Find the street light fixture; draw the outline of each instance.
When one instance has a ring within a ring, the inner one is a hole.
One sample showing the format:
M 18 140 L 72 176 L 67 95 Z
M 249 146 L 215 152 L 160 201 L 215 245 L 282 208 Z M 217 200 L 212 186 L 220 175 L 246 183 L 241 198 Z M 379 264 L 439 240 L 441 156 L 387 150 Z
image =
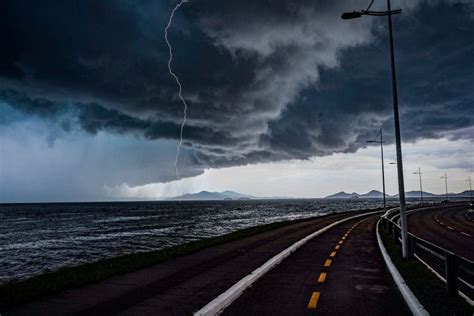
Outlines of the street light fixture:
M 423 204 L 423 196 L 422 181 L 421 174 L 422 176 L 421 170 L 422 169 L 418 168 L 418 171 L 413 173 L 419 175 L 420 188 L 421 204 L 422 206 Z
M 383 134 L 382 129 L 381 127 L 379 133 L 376 138 L 377 139 L 380 134 L 380 141 L 377 140 L 367 141 L 367 143 L 376 143 L 380 144 L 381 152 L 381 158 L 382 172 L 382 176 L 383 194 L 383 202 L 384 212 L 386 209 L 386 196 L 385 185 L 384 166 L 384 162 L 383 145 L 384 141 L 383 140 Z
M 440 178 L 445 180 L 445 189 L 446 201 L 448 201 L 448 186 L 447 182 L 448 176 L 447 178 L 447 173 L 445 173 L 444 176 L 440 177 Z
M 401 10 L 391 10 L 390 0 L 387 0 L 387 11 L 369 11 L 369 10 L 375 0 L 372 0 L 366 10 L 349 12 L 343 13 L 340 18 L 347 19 L 359 18 L 363 15 L 374 16 L 388 16 L 389 33 L 390 55 L 392 86 L 393 108 L 394 115 L 395 135 L 397 162 L 398 183 L 399 189 L 400 213 L 402 246 L 402 254 L 403 258 L 408 258 L 408 245 L 407 241 L 408 237 L 407 224 L 407 219 L 405 207 L 405 194 L 403 172 L 400 130 L 397 87 L 396 78 L 396 72 L 394 52 L 393 34 L 392 25 L 392 15 L 401 13 Z
M 358 18 L 362 16 L 362 13 L 360 12 L 355 11 L 351 12 L 346 12 L 341 15 L 341 18 L 344 19 L 351 19 Z

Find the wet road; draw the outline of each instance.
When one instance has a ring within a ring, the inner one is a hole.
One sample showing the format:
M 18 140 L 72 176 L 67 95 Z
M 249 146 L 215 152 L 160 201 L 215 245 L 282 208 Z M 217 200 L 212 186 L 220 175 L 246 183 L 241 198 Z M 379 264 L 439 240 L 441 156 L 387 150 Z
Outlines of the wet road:
M 188 315 L 199 309 L 269 259 L 295 242 L 315 231 L 339 219 L 360 213 L 359 211 L 342 214 L 332 215 L 288 226 L 202 250 L 196 253 L 176 258 L 139 271 L 114 277 L 97 284 L 61 292 L 56 295 L 18 307 L 11 311 L 17 314 L 49 315 L 54 314 L 146 314 L 169 315 Z
M 356 219 L 333 228 L 324 234 L 310 241 L 260 279 L 239 298 L 224 311 L 223 315 L 303 315 L 316 313 L 322 315 L 399 315 L 408 314 L 403 301 L 397 291 L 386 268 L 377 244 L 375 233 L 375 226 L 378 216 L 372 216 L 365 220 Z
M 408 218 L 408 226 L 410 232 L 419 237 L 455 253 L 469 260 L 474 261 L 474 247 L 472 247 L 474 240 L 474 222 L 470 220 L 472 213 L 465 205 L 455 205 L 428 209 L 411 214 Z

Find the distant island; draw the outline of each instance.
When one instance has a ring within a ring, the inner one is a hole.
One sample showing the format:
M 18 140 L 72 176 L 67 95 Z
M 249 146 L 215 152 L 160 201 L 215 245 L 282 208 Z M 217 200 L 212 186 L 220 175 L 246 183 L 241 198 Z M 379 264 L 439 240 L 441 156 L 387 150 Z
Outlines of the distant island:
M 179 200 L 184 201 L 188 200 L 191 201 L 200 201 L 223 200 L 227 201 L 238 200 L 248 200 L 271 199 L 294 199 L 291 197 L 281 197 L 277 196 L 269 197 L 262 197 L 239 193 L 234 191 L 227 190 L 220 192 L 215 192 L 203 191 L 196 193 L 189 193 L 179 196 L 169 198 L 166 200 L 171 200 L 175 201 Z M 377 190 L 372 190 L 366 193 L 360 194 L 355 192 L 349 193 L 342 191 L 325 197 L 325 199 L 379 199 L 383 198 L 383 193 Z M 460 193 L 449 193 L 450 198 L 470 198 L 470 191 L 465 191 Z M 435 194 L 423 191 L 423 196 L 426 198 L 444 198 L 445 194 Z M 409 191 L 405 193 L 407 198 L 420 198 L 420 191 Z M 386 194 L 386 198 L 398 198 L 398 194 L 394 195 L 390 195 Z
M 201 201 L 220 200 L 224 200 L 228 201 L 233 200 L 251 200 L 284 199 L 293 199 L 292 197 L 278 196 L 266 197 L 262 197 L 245 194 L 240 193 L 233 191 L 227 190 L 222 192 L 215 192 L 203 191 L 196 193 L 189 193 L 179 196 L 169 198 L 166 200 L 172 200 L 176 201 L 179 200 L 183 201 L 187 200 L 192 201 Z
M 327 199 L 347 199 L 370 198 L 383 198 L 383 193 L 376 190 L 372 190 L 364 194 L 359 194 L 355 192 L 351 193 L 347 193 L 343 191 L 324 197 Z M 460 193 L 448 193 L 448 196 L 452 198 L 470 198 L 471 191 L 467 190 Z M 446 194 L 435 194 L 428 192 L 423 191 L 423 197 L 430 198 L 444 198 Z M 404 195 L 408 198 L 416 198 L 420 197 L 420 191 L 407 191 Z M 390 195 L 386 194 L 386 198 L 398 198 L 398 194 L 394 195 Z
M 243 194 L 228 190 L 221 192 L 215 192 L 203 191 L 196 193 L 190 193 L 175 197 L 170 198 L 167 200 L 204 200 L 202 201 L 209 200 L 244 200 L 259 199 L 263 199 L 263 198 L 250 195 Z

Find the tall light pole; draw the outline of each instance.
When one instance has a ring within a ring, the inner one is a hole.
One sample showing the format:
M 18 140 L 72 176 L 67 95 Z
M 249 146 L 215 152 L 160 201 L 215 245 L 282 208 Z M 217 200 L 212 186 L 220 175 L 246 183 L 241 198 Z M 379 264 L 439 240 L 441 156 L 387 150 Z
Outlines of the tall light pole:
M 367 141 L 367 143 L 380 143 L 381 155 L 382 175 L 383 196 L 383 202 L 384 212 L 386 209 L 386 198 L 384 170 L 384 164 L 383 145 L 384 141 L 383 140 L 383 135 L 382 128 L 380 128 L 380 131 L 376 138 L 380 135 L 380 141 L 375 140 L 371 141 Z
M 445 173 L 444 176 L 443 176 L 440 178 L 445 180 L 445 191 L 446 201 L 448 201 L 448 186 L 447 182 L 448 176 L 447 178 L 447 173 Z
M 420 192 L 421 201 L 421 205 L 423 205 L 423 196 L 422 181 L 421 174 L 422 176 L 421 170 L 419 167 L 417 172 L 414 172 L 414 174 L 418 174 L 419 176 Z
M 469 182 L 470 196 L 470 200 L 472 203 L 472 191 L 471 178 L 472 177 L 468 176 L 468 179 L 465 180 Z
M 369 11 L 370 8 L 374 1 L 372 0 L 367 9 L 360 11 L 346 12 L 341 15 L 341 19 L 349 19 L 358 18 L 363 15 L 374 16 L 388 16 L 390 53 L 390 58 L 392 86 L 393 110 L 394 114 L 395 136 L 397 163 L 398 183 L 399 191 L 400 213 L 402 246 L 402 254 L 403 258 L 408 258 L 408 246 L 407 241 L 408 237 L 407 226 L 407 219 L 405 207 L 405 195 L 403 169 L 401 143 L 398 101 L 396 75 L 396 70 L 395 63 L 392 22 L 392 15 L 401 13 L 401 10 L 391 10 L 390 0 L 387 0 L 387 11 Z

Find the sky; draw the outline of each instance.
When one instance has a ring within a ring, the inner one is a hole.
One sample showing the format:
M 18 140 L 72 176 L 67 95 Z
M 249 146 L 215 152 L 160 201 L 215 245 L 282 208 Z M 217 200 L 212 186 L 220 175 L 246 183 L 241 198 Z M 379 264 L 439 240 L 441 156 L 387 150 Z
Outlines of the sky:
M 395 157 L 393 118 L 386 17 L 368 17 L 352 20 L 340 20 L 341 12 L 365 9 L 370 1 L 349 0 L 345 1 L 315 0 L 307 1 L 189 0 L 176 11 L 168 38 L 173 48 L 172 69 L 179 77 L 188 107 L 183 143 L 178 162 L 180 180 L 176 176 L 174 164 L 183 112 L 176 83 L 168 71 L 169 52 L 163 35 L 169 16 L 178 1 L 86 0 L 76 2 L 17 0 L 0 4 L 0 187 L 0 202 L 92 201 L 150 199 L 161 199 L 190 192 L 231 190 L 261 196 L 320 197 L 341 191 L 362 193 L 381 188 L 380 149 L 366 142 L 376 137 L 380 128 L 384 130 L 387 190 L 388 194 L 397 194 Z M 443 173 L 448 173 L 449 192 L 468 190 L 467 176 L 474 178 L 474 75 L 474 3 L 468 0 L 392 0 L 392 8 L 402 8 L 402 14 L 393 16 L 405 181 L 406 190 L 418 190 L 418 177 L 412 173 L 421 167 L 425 192 L 444 193 Z M 376 0 L 372 10 L 384 10 L 385 1 Z

